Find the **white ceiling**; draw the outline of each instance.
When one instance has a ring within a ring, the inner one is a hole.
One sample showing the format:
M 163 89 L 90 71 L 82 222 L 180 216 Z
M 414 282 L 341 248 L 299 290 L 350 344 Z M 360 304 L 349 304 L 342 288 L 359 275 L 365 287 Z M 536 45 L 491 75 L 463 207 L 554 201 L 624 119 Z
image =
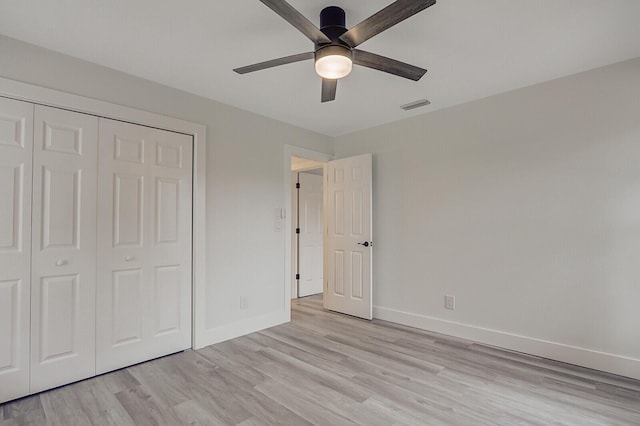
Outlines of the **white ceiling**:
M 0 33 L 22 40 L 331 136 L 336 136 L 605 65 L 640 56 L 640 0 L 438 0 L 437 4 L 364 43 L 359 48 L 427 68 L 429 72 L 418 83 L 360 67 L 338 84 L 337 101 L 320 104 L 320 79 L 315 75 L 312 60 L 240 76 L 232 72 L 233 68 L 279 57 L 313 50 L 312 42 L 257 0 L 220 1 L 216 0 L 1 0 Z M 338 5 L 346 10 L 348 28 L 389 4 L 391 0 L 356 1 L 352 0 L 290 0 L 291 4 L 317 25 L 320 10 L 325 6 Z M 409 112 L 402 111 L 398 106 L 426 97 L 432 105 Z

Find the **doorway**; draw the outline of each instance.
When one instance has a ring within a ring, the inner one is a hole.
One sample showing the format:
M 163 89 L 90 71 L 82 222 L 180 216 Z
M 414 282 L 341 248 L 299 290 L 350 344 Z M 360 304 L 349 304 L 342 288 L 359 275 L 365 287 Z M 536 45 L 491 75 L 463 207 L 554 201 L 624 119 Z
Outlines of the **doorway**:
M 298 205 L 293 203 L 293 196 L 297 175 L 292 170 L 292 162 L 318 162 L 322 165 L 323 175 L 323 290 L 322 295 L 324 308 L 330 310 L 367 319 L 372 319 L 373 256 L 372 201 L 373 154 L 366 154 L 333 160 L 329 155 L 285 144 L 284 155 L 284 177 L 285 205 L 289 212 L 285 216 L 285 276 L 284 301 L 285 313 L 290 319 L 292 298 L 298 298 L 298 284 L 295 278 L 298 272 L 297 263 L 293 247 L 297 245 L 297 237 L 293 211 Z M 316 164 L 311 163 L 307 170 L 318 168 Z
M 292 298 L 299 298 L 323 293 L 324 253 L 323 239 L 324 221 L 324 199 L 323 194 L 324 182 L 324 163 L 298 157 L 291 157 L 292 190 L 291 204 L 292 220 L 292 253 L 293 279 Z
M 284 196 L 285 202 L 284 204 L 286 212 L 285 217 L 285 223 L 283 229 L 285 233 L 285 253 L 284 312 L 290 318 L 291 312 L 291 300 L 298 298 L 297 289 L 297 282 L 294 277 L 297 272 L 297 267 L 294 255 L 294 248 L 296 244 L 294 209 L 294 191 L 297 180 L 296 172 L 292 171 L 292 164 L 296 161 L 296 168 L 302 168 L 301 163 L 305 161 L 309 162 L 307 170 L 318 168 L 318 164 L 323 170 L 323 177 L 326 177 L 326 172 L 327 164 L 332 158 L 332 155 L 292 145 L 284 145 Z M 323 207 L 325 202 L 323 194 Z

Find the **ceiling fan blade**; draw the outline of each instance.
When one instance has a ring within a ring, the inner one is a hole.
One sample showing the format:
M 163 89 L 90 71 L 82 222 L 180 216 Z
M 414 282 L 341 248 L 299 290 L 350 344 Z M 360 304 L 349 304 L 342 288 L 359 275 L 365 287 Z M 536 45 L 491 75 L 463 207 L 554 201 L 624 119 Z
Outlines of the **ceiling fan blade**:
M 398 0 L 366 19 L 343 34 L 338 38 L 353 48 L 354 48 L 370 38 L 382 32 L 400 22 L 435 4 L 437 0 Z
M 335 100 L 336 95 L 337 83 L 337 79 L 322 79 L 322 92 L 321 101 L 322 103 Z
M 306 52 L 308 53 L 303 53 L 280 58 L 258 63 L 234 69 L 234 71 L 239 74 L 244 74 L 265 69 L 287 64 L 291 63 L 298 62 L 314 58 L 314 52 Z
M 385 72 L 412 80 L 417 82 L 428 70 L 379 55 L 357 49 L 353 49 L 353 63 L 362 66 Z
M 259 0 L 264 4 L 296 28 L 312 41 L 317 44 L 324 43 L 329 43 L 332 41 L 323 33 L 310 21 L 288 3 L 283 0 Z

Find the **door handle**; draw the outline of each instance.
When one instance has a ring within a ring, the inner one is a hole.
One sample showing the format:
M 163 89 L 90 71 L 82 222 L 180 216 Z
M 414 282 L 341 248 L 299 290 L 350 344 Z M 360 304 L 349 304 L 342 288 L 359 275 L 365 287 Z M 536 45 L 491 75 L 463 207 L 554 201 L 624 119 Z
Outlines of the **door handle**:
M 363 245 L 365 247 L 373 246 L 373 242 L 364 241 L 366 242 L 362 243 L 356 243 L 359 245 Z
M 55 263 L 56 266 L 64 266 L 68 264 L 67 260 L 61 259 L 59 261 L 58 259 Z
M 129 262 L 135 260 L 135 257 L 133 256 L 127 256 L 123 259 L 127 262 Z

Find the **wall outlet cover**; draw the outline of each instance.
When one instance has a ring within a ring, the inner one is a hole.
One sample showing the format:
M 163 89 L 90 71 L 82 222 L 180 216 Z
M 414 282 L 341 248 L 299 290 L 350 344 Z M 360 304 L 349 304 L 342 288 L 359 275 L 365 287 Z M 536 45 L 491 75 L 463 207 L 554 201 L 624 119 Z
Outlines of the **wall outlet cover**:
M 445 309 L 451 310 L 455 310 L 455 296 L 447 295 L 445 295 Z

